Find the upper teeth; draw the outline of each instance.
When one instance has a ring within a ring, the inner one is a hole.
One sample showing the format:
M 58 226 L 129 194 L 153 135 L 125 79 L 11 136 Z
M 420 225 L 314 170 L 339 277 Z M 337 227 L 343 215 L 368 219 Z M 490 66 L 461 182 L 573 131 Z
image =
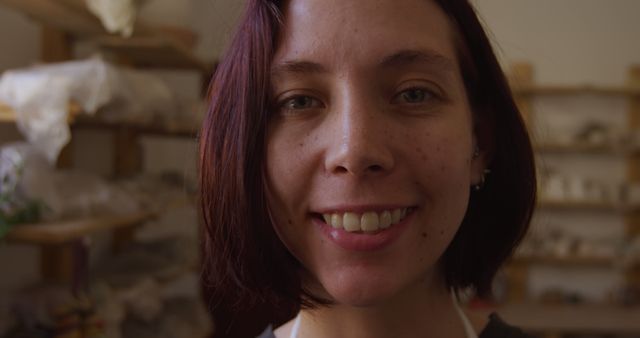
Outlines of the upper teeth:
M 365 212 L 360 214 L 352 212 L 322 214 L 325 223 L 335 228 L 343 228 L 347 231 L 352 232 L 360 231 L 371 232 L 380 229 L 385 229 L 400 222 L 407 214 L 407 208 L 400 208 L 402 209 L 387 210 L 380 212 Z

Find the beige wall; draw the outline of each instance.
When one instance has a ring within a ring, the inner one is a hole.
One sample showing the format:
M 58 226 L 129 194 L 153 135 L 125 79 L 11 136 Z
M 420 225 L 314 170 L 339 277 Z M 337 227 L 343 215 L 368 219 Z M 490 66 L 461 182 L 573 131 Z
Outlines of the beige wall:
M 530 60 L 535 64 L 537 79 L 542 82 L 557 83 L 575 83 L 620 84 L 626 80 L 627 67 L 632 63 L 640 63 L 640 1 L 629 0 L 474 0 L 480 14 L 492 33 L 500 54 L 505 63 L 520 60 Z

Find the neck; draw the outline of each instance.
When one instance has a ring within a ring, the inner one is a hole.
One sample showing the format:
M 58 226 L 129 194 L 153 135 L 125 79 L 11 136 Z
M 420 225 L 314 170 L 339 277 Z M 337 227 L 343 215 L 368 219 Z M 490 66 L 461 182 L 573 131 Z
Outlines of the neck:
M 301 322 L 298 337 L 338 337 L 361 338 L 394 337 L 401 338 L 418 337 L 441 337 L 464 338 L 465 332 L 461 321 L 452 302 L 450 292 L 443 283 L 427 283 L 423 281 L 385 301 L 368 306 L 355 306 L 342 304 L 311 310 L 304 310 L 300 312 Z

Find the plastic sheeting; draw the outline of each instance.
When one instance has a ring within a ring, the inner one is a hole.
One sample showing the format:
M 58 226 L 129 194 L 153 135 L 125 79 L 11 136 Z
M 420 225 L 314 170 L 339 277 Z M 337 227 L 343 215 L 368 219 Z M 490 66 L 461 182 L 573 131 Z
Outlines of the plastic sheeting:
M 87 6 L 92 13 L 98 17 L 107 31 L 111 33 L 118 33 L 125 37 L 130 37 L 133 33 L 137 10 L 133 0 L 85 0 Z
M 94 115 L 98 109 L 105 107 L 105 116 L 110 120 L 143 122 L 152 119 L 157 113 L 172 114 L 176 109 L 177 104 L 169 87 L 159 78 L 140 71 L 116 67 L 107 63 L 97 56 L 83 61 L 74 61 L 5 72 L 0 79 L 0 101 L 12 107 L 16 114 L 18 127 L 28 141 L 44 154 L 50 162 L 54 162 L 62 149 L 71 139 L 68 123 L 68 103 L 73 102 L 79 104 L 85 114 Z

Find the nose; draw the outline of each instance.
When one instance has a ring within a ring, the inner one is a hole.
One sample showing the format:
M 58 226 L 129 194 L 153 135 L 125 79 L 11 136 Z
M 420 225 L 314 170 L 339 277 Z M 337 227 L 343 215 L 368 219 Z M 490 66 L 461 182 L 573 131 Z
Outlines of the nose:
M 328 148 L 325 154 L 325 170 L 332 174 L 362 176 L 379 176 L 384 175 L 392 170 L 394 165 L 394 159 L 389 139 L 390 131 L 382 113 L 374 104 L 368 104 L 366 99 L 347 98 L 339 110 L 335 111 L 330 126 L 331 130 L 329 134 L 331 138 Z

